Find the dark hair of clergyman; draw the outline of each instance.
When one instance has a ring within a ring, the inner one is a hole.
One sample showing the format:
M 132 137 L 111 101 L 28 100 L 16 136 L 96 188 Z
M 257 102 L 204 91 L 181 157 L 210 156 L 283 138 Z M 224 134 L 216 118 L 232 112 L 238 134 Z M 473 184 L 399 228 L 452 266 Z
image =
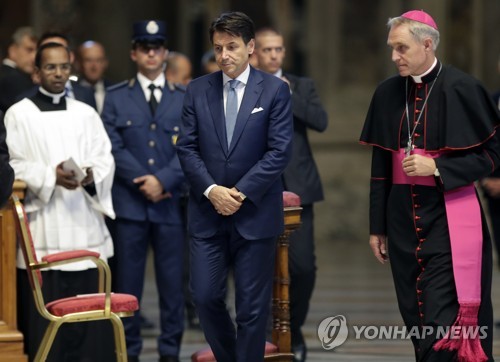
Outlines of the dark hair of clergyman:
M 62 48 L 66 51 L 68 55 L 68 60 L 70 56 L 70 52 L 69 49 L 65 46 L 59 43 L 51 42 L 48 43 L 44 44 L 37 49 L 37 52 L 35 58 L 35 66 L 40 69 L 41 67 L 41 61 L 44 50 L 48 49 L 57 48 Z
M 223 32 L 235 37 L 241 37 L 246 45 L 249 41 L 255 37 L 254 23 L 247 15 L 241 12 L 229 12 L 221 14 L 219 18 L 215 19 L 210 26 L 209 31 L 210 40 L 213 45 L 213 37 L 215 32 Z

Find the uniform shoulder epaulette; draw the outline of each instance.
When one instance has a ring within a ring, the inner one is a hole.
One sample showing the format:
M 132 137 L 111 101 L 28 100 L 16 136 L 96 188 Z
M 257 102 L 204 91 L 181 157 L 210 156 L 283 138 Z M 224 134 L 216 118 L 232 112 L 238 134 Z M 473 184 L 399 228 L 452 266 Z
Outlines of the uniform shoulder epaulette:
M 187 86 L 184 85 L 179 83 L 175 83 L 175 88 L 183 92 L 186 92 Z
M 166 86 L 169 90 L 173 92 L 174 91 L 178 90 L 182 92 L 185 92 L 187 87 L 179 83 L 174 83 L 167 81 L 166 82 Z
M 123 88 L 125 86 L 130 82 L 127 80 L 124 81 L 120 82 L 116 84 L 110 86 L 106 88 L 106 92 L 113 91 L 117 89 Z

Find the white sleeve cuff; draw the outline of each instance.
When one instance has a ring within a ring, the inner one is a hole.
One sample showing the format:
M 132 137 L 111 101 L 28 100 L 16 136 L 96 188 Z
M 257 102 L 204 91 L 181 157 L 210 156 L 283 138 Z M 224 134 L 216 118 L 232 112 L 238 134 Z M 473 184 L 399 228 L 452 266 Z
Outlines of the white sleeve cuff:
M 208 199 L 208 196 L 211 190 L 216 186 L 218 185 L 215 184 L 210 185 L 204 192 L 204 194 Z

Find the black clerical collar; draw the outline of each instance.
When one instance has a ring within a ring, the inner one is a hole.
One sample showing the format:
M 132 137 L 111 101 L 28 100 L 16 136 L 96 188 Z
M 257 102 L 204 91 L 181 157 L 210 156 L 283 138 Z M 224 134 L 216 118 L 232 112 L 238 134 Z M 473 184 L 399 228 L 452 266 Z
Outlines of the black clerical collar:
M 47 111 L 58 111 L 67 109 L 66 105 L 65 92 L 58 94 L 53 94 L 40 87 L 38 92 L 34 96 L 30 98 L 33 102 L 42 112 Z
M 421 78 L 424 83 L 429 83 L 435 80 L 439 73 L 442 66 L 440 62 L 438 60 L 437 62 L 433 69 L 428 74 Z

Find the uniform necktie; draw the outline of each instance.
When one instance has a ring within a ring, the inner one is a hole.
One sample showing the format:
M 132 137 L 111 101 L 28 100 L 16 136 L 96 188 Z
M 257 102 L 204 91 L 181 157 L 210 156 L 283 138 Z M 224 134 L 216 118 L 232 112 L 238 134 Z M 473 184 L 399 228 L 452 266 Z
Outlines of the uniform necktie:
M 158 87 L 152 83 L 147 87 L 150 89 L 150 93 L 149 104 L 152 114 L 154 115 L 158 105 L 158 102 L 154 94 L 155 89 L 160 89 L 161 91 L 161 87 Z
M 227 144 L 229 149 L 234 131 L 236 120 L 238 112 L 238 100 L 236 90 L 236 88 L 240 82 L 240 81 L 234 79 L 229 81 L 229 86 L 226 105 L 226 126 Z

